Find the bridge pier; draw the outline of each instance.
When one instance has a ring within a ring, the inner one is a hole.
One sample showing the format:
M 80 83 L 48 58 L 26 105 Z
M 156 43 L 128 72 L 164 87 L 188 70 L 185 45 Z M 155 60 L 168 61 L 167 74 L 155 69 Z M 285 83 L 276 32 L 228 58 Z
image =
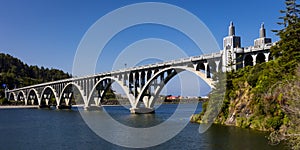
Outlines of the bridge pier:
M 142 107 L 140 108 L 130 108 L 130 113 L 133 114 L 144 114 L 155 113 L 155 109 L 153 108 L 148 108 Z
M 71 109 L 72 106 L 68 105 L 69 106 L 65 105 L 58 105 L 57 104 L 56 109 Z

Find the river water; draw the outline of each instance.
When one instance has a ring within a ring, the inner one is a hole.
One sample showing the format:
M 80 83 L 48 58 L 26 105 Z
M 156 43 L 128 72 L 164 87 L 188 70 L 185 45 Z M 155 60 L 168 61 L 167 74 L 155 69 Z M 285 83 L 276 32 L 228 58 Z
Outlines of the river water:
M 128 149 L 110 143 L 98 136 L 86 125 L 77 109 L 67 110 L 33 109 L 2 109 L 0 112 L 0 149 L 11 149 L 9 150 L 18 149 L 103 149 Z M 161 150 L 174 149 L 200 149 L 219 150 L 223 149 L 238 150 L 242 149 L 244 150 L 261 149 L 268 150 L 285 149 L 285 147 L 281 145 L 271 146 L 267 144 L 266 133 L 245 129 L 215 125 L 212 126 L 204 133 L 200 135 L 198 131 L 199 125 L 195 124 L 189 123 L 179 134 L 170 140 L 162 144 L 148 148 Z M 142 127 L 152 126 L 161 123 L 170 117 L 178 105 L 170 104 L 164 104 L 157 109 L 155 114 L 137 115 L 130 114 L 128 110 L 121 106 L 105 106 L 104 109 L 116 120 L 124 124 Z M 198 107 L 197 112 L 201 112 L 201 107 Z M 103 113 L 102 109 L 99 113 Z

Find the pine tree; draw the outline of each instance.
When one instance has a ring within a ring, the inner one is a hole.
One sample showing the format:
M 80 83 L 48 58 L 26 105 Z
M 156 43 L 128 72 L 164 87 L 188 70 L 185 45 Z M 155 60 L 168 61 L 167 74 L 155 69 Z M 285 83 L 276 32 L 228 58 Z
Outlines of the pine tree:
M 281 13 L 286 15 L 278 18 L 281 19 L 282 19 L 283 22 L 280 22 L 277 24 L 282 25 L 283 25 L 285 29 L 289 24 L 293 24 L 299 22 L 300 10 L 300 6 L 298 3 L 297 5 L 297 0 L 286 0 L 285 3 L 286 6 L 286 10 L 280 10 L 280 14 Z M 282 31 L 281 29 L 280 31 Z
M 280 64 L 284 69 L 284 71 L 289 72 L 293 71 L 296 67 L 298 62 L 300 62 L 300 9 L 300 5 L 296 4 L 296 0 L 286 0 L 285 5 L 286 3 L 286 10 L 282 10 L 281 13 L 285 13 L 285 17 L 279 17 L 284 21 L 278 24 L 283 25 L 285 25 L 284 29 L 277 31 L 277 33 L 280 37 L 281 39 L 275 46 L 271 48 L 271 54 L 276 58 L 280 59 Z

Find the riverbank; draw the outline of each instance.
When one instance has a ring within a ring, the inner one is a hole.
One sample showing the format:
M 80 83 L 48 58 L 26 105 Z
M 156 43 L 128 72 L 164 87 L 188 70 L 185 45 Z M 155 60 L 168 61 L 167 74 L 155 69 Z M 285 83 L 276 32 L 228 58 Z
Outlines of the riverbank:
M 37 105 L 0 105 L 0 109 L 30 109 L 39 108 L 39 106 Z

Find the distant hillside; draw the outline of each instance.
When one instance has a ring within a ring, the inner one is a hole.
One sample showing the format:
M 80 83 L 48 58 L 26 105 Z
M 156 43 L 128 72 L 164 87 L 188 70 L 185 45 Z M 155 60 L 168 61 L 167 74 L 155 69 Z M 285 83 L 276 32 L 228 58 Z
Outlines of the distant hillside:
M 0 98 L 4 98 L 4 88 L 5 86 L 10 89 L 36 84 L 46 82 L 53 81 L 61 79 L 70 78 L 69 74 L 57 69 L 50 69 L 42 67 L 34 66 L 30 66 L 24 63 L 20 60 L 19 59 L 7 54 L 0 53 L 0 87 Z

